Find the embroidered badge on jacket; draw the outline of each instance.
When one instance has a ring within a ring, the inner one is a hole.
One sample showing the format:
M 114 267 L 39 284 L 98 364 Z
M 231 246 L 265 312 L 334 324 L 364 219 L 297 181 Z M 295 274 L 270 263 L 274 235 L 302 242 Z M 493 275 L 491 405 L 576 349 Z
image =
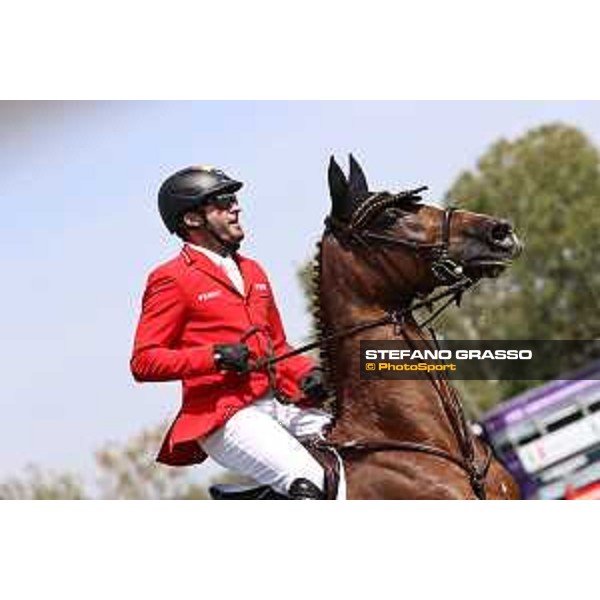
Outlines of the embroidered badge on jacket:
M 221 295 L 221 291 L 219 290 L 214 290 L 216 291 L 211 291 L 198 294 L 197 299 L 202 302 L 213 299 Z

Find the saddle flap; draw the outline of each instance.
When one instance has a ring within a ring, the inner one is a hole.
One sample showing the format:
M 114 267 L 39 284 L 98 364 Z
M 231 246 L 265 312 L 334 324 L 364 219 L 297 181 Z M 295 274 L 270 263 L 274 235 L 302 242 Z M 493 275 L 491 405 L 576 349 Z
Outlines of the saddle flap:
M 325 487 L 325 499 L 334 500 L 338 497 L 338 489 L 340 482 L 340 463 L 338 456 L 333 448 L 328 446 L 326 442 L 320 438 L 311 438 L 313 439 L 301 440 L 304 446 L 324 469 Z

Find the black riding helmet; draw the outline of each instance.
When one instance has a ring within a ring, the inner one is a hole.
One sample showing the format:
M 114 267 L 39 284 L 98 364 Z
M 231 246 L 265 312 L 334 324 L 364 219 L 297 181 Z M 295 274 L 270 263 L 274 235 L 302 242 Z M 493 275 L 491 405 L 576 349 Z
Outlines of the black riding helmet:
M 223 193 L 236 193 L 244 184 L 232 179 L 219 169 L 207 166 L 193 166 L 178 171 L 165 180 L 159 189 L 158 200 L 159 212 L 166 227 L 171 233 L 175 233 L 180 225 L 180 219 L 185 212 L 201 205 L 211 197 Z

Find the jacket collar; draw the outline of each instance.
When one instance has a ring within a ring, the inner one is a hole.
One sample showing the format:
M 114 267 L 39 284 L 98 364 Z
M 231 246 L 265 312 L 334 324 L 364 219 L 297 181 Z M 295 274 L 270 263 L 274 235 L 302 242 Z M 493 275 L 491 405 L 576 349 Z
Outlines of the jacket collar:
M 185 264 L 193 268 L 197 268 L 218 281 L 240 296 L 240 293 L 230 280 L 224 270 L 216 265 L 209 257 L 186 244 L 181 249 L 181 256 Z M 245 292 L 247 297 L 251 286 L 251 281 L 249 269 L 249 261 L 242 256 L 236 253 L 233 257 L 240 269 L 244 283 Z

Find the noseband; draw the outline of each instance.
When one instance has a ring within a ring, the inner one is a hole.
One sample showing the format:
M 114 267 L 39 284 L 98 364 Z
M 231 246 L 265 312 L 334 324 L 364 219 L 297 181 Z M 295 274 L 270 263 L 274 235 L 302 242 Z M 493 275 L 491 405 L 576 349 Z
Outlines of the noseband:
M 440 241 L 433 243 L 424 243 L 413 240 L 400 238 L 377 232 L 366 227 L 376 213 L 386 207 L 398 204 L 403 201 L 414 201 L 418 198 L 418 194 L 428 188 L 425 186 L 396 194 L 385 192 L 375 193 L 365 200 L 353 214 L 348 224 L 330 215 L 325 221 L 326 230 L 334 234 L 343 244 L 356 245 L 372 248 L 368 243 L 370 241 L 404 247 L 419 255 L 424 255 L 429 259 L 431 271 L 437 283 L 443 285 L 451 285 L 463 280 L 463 268 L 461 264 L 450 257 L 450 232 L 451 220 L 456 207 L 448 207 L 443 210 L 441 224 Z

